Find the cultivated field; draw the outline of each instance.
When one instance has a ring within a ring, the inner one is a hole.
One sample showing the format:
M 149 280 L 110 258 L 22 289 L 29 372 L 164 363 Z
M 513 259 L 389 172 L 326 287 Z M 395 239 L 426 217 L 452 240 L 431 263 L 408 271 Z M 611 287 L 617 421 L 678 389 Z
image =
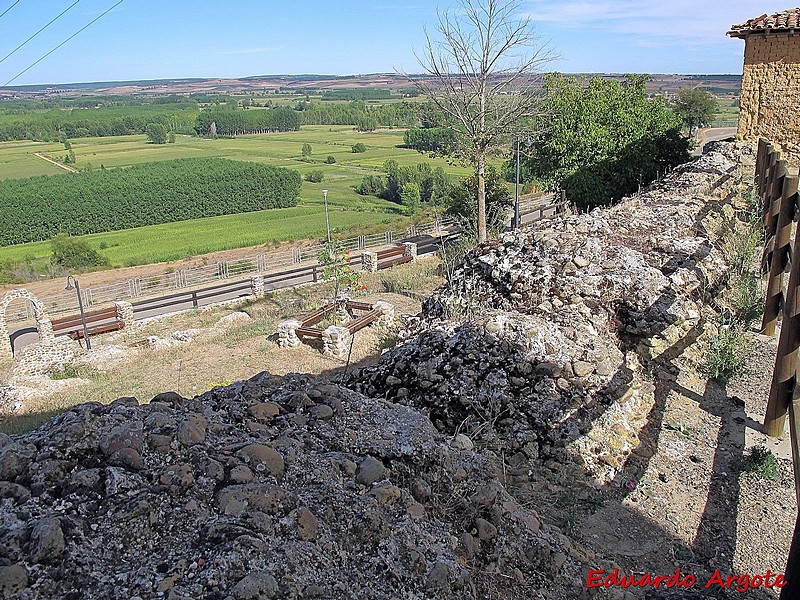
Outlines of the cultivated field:
M 303 174 L 320 169 L 326 177 L 322 183 L 302 182 L 300 203 L 297 207 L 216 217 L 84 236 L 118 267 L 171 260 L 214 251 L 291 240 L 323 237 L 325 229 L 322 189 L 329 189 L 328 200 L 331 211 L 331 226 L 338 231 L 380 225 L 393 221 L 402 215 L 402 208 L 396 204 L 369 196 L 359 196 L 353 189 L 365 174 L 378 173 L 387 159 L 395 159 L 401 166 L 427 162 L 433 167 L 441 166 L 453 176 L 468 175 L 469 169 L 459 165 L 450 165 L 443 158 L 432 159 L 415 151 L 397 147 L 403 142 L 402 131 L 355 132 L 350 126 L 303 126 L 301 131 L 238 137 L 234 139 L 204 139 L 178 135 L 174 144 L 159 145 L 147 144 L 145 135 L 71 139 L 77 168 L 116 168 L 147 162 L 189 157 L 211 156 L 258 162 L 295 169 Z M 0 179 L 43 174 L 70 175 L 34 155 L 37 151 L 57 159 L 67 154 L 62 143 L 6 142 L 0 144 Z M 0 260 L 44 259 L 51 253 L 47 241 L 0 248 Z M 312 146 L 311 162 L 302 161 L 302 147 L 305 142 Z M 353 154 L 351 147 L 358 142 L 366 144 L 367 152 Z M 335 164 L 325 164 L 327 156 L 335 157 Z

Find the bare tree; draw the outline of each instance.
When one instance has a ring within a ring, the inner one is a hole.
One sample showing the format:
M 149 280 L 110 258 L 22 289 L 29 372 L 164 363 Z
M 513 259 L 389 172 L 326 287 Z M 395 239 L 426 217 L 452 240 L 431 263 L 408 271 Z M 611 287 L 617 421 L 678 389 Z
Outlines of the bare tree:
M 537 96 L 529 91 L 535 74 L 541 72 L 542 66 L 557 58 L 535 33 L 530 19 L 523 15 L 520 0 L 459 0 L 455 8 L 438 12 L 437 36 L 434 40 L 427 32 L 425 49 L 416 56 L 427 77 L 408 76 L 444 115 L 459 135 L 471 161 L 475 163 L 478 186 L 477 209 L 478 243 L 487 239 L 485 168 L 490 151 L 518 128 L 520 120 L 533 115 Z

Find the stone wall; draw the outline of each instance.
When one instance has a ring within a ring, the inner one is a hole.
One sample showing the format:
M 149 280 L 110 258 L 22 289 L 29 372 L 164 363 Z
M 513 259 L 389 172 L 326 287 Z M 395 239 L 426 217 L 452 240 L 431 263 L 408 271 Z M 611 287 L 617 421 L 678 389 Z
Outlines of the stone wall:
M 754 34 L 747 36 L 746 41 L 738 139 L 749 143 L 761 136 L 782 146 L 787 159 L 795 163 L 800 162 L 800 35 L 786 33 L 768 34 Z

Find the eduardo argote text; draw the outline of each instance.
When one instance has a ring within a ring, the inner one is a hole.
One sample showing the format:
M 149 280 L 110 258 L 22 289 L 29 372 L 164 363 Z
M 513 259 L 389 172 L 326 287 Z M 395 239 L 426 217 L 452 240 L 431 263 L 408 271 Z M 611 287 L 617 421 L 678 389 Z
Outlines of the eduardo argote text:
M 706 589 L 716 588 L 721 589 L 729 589 L 744 593 L 751 589 L 766 588 L 783 588 L 787 583 L 783 574 L 775 573 L 769 570 L 762 574 L 723 575 L 718 569 L 705 581 L 698 581 L 696 576 L 682 573 L 680 569 L 669 575 L 641 574 L 622 575 L 617 568 L 610 572 L 599 569 L 593 569 L 588 572 L 586 584 L 588 588 L 636 587 L 643 588 L 687 588 L 702 587 Z

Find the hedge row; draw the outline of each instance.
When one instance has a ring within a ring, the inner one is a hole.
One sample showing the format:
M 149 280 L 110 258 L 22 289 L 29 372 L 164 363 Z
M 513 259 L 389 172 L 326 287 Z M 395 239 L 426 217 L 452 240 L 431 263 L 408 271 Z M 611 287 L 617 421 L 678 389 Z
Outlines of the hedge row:
M 81 235 L 199 218 L 293 206 L 298 202 L 301 179 L 296 171 L 254 163 L 216 158 L 193 158 L 145 164 L 117 170 L 108 170 L 0 181 L 0 246 L 43 240 L 58 234 Z

